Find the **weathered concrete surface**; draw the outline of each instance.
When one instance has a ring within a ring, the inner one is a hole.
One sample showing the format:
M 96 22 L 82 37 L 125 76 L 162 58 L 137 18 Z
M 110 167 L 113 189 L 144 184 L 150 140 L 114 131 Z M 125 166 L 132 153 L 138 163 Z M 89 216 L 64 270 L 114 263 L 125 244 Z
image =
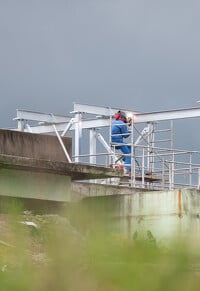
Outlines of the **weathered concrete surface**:
M 185 232 L 188 226 L 185 220 L 187 217 L 183 215 L 182 211 L 180 208 L 180 192 L 177 190 L 173 191 L 161 191 L 138 193 L 134 195 L 127 195 L 123 197 L 122 204 L 120 208 L 120 213 L 115 212 L 113 217 L 118 217 L 120 220 L 120 224 L 122 228 L 122 232 L 130 237 L 134 235 L 137 232 L 144 236 L 146 235 L 149 230 L 155 238 L 160 239 L 164 237 L 170 237 L 178 234 L 180 231 Z
M 188 216 L 190 219 L 188 226 L 190 232 L 199 244 L 200 240 L 200 192 L 199 190 L 189 189 L 182 189 L 181 191 L 182 195 L 181 197 L 182 199 L 180 205 L 181 209 L 180 213 L 184 216 Z
M 129 194 L 131 195 L 140 192 L 146 191 L 148 190 L 138 188 L 134 188 L 126 186 L 108 185 L 105 184 L 89 183 L 77 181 L 73 181 L 71 186 L 71 190 L 72 194 L 71 196 L 74 201 L 82 200 L 83 198 L 94 197 L 110 196 L 115 195 L 124 195 Z
M 87 212 L 90 213 L 90 222 L 100 215 L 106 221 L 106 225 L 112 232 L 121 234 L 130 238 L 138 236 L 147 239 L 150 233 L 158 242 L 165 242 L 176 235 L 189 235 L 198 237 L 200 240 L 200 191 L 187 189 L 170 191 L 146 191 L 129 187 L 110 186 L 101 184 L 82 183 L 73 181 L 70 179 L 92 179 L 101 178 L 116 177 L 120 174 L 112 169 L 107 169 L 100 167 L 76 164 L 70 164 L 66 162 L 39 160 L 22 157 L 18 157 L 7 155 L 0 155 L 0 195 L 4 197 L 13 197 L 62 202 L 72 202 L 82 199 L 82 203 L 87 204 Z
M 72 201 L 73 192 L 71 190 L 71 179 L 92 179 L 119 176 L 118 172 L 112 169 L 108 168 L 77 164 L 72 164 L 65 162 L 39 160 L 22 157 L 18 157 L 7 155 L 0 155 L 0 195 L 5 196 L 24 198 L 29 198 L 38 199 L 67 202 Z
M 71 194 L 70 187 L 71 183 L 71 179 L 69 176 L 50 174 L 52 173 L 40 173 L 28 171 L 20 170 L 8 169 L 4 169 L 0 168 L 0 196 L 5 196 L 23 198 L 30 198 L 44 200 L 58 201 L 63 202 L 71 201 Z
M 126 194 L 122 195 L 123 191 L 122 187 L 120 195 L 107 196 L 101 197 L 92 197 L 83 199 L 82 203 L 87 204 L 87 211 L 93 214 L 95 220 L 100 214 L 103 219 L 107 221 L 106 227 L 114 233 L 120 234 L 126 237 L 133 238 L 155 239 L 159 243 L 167 244 L 169 240 L 175 237 L 200 238 L 200 191 L 183 189 L 185 190 L 139 192 L 141 191 L 136 190 L 131 194 Z
M 118 177 L 123 174 L 111 168 L 107 168 L 99 166 L 88 165 L 82 164 L 70 163 L 62 161 L 62 162 L 46 160 L 42 160 L 30 158 L 16 156 L 4 155 L 0 155 L 0 168 L 31 171 L 34 172 L 42 172 L 63 175 L 70 176 L 73 180 L 94 179 L 99 179 L 113 177 Z
M 56 136 L 47 135 L 39 134 L 35 134 L 17 131 L 0 129 L 0 154 L 11 155 L 15 156 L 26 157 L 34 159 L 42 159 L 56 161 L 67 161 L 66 157 Z M 63 137 L 62 139 L 70 156 L 72 155 L 72 139 L 69 137 Z

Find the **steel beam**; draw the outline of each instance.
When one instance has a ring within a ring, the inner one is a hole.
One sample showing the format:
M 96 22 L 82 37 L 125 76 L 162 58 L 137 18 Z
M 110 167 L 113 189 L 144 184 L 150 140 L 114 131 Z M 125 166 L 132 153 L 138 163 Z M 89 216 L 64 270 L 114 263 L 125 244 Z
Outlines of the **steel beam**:
M 92 120 L 83 120 L 81 121 L 82 125 L 82 129 L 99 128 L 103 127 L 107 127 L 111 124 L 110 123 L 109 119 L 94 119 Z M 49 133 L 53 132 L 52 125 L 53 124 L 48 124 L 50 125 L 44 125 L 32 126 L 28 129 L 25 128 L 24 130 L 25 132 L 40 133 Z M 57 131 L 62 131 L 62 132 L 66 129 L 67 123 L 60 123 L 56 124 Z M 70 131 L 75 130 L 75 126 L 76 122 L 74 122 L 74 123 L 69 129 Z
M 74 103 L 74 112 L 71 113 L 75 113 L 77 112 L 91 114 L 103 116 L 112 116 L 119 110 L 121 110 L 125 112 L 129 115 L 130 114 L 135 114 L 139 112 L 133 111 L 132 111 L 120 108 L 115 108 L 99 106 L 89 105 L 84 104 Z
M 69 122 L 71 118 L 72 117 L 68 117 L 54 114 L 50 113 L 45 113 L 30 111 L 17 109 L 17 117 L 13 119 L 18 120 L 28 120 L 41 122 L 54 123 Z
M 138 123 L 154 121 L 169 120 L 177 119 L 186 118 L 200 117 L 200 108 L 189 108 L 187 109 L 183 109 L 163 111 L 147 113 L 139 113 L 135 111 L 131 111 L 123 109 L 122 110 L 129 114 L 134 114 L 134 123 Z M 58 115 L 50 113 L 50 114 L 45 113 L 37 112 L 22 110 L 17 109 L 17 115 L 16 120 L 30 120 L 34 121 L 52 123 L 57 123 L 68 122 L 72 119 L 70 117 Z M 113 116 L 118 109 L 116 108 L 85 105 L 76 103 L 74 105 L 74 112 L 84 112 L 90 114 L 105 116 Z M 101 118 L 101 120 L 105 118 Z M 106 122 L 106 124 L 108 123 L 110 122 Z M 101 126 L 105 126 L 105 124 Z M 97 122 L 97 120 L 94 121 Z
M 191 108 L 187 109 L 183 109 L 166 111 L 155 112 L 149 113 L 139 113 L 131 112 L 134 116 L 134 124 L 139 123 L 143 123 L 148 122 L 169 120 L 189 118 L 200 117 L 200 108 Z M 57 123 L 57 131 L 64 131 L 68 122 L 70 122 L 71 119 L 68 117 L 57 115 L 21 110 L 17 110 L 17 120 L 21 121 L 25 120 L 29 120 L 47 123 Z M 76 109 L 76 112 L 86 112 L 90 114 L 94 114 L 103 116 L 112 115 L 117 109 L 103 107 L 75 104 L 73 109 Z M 86 120 L 82 119 L 81 121 L 82 125 L 82 129 L 98 128 L 105 127 L 110 127 L 110 120 L 106 117 L 102 118 Z M 34 133 L 45 133 L 52 132 L 52 125 L 43 125 L 35 126 L 31 126 L 31 130 Z M 70 130 L 75 130 L 76 123 L 75 121 Z M 24 131 L 30 131 L 30 130 L 24 129 Z M 130 114 L 130 111 L 125 111 Z
M 189 118 L 200 117 L 200 108 L 190 108 L 188 109 L 182 109 L 165 111 L 146 113 L 139 113 L 134 115 L 134 123 L 139 123 L 157 121 L 171 120 Z
M 187 108 L 189 109 L 184 109 L 172 110 L 156 112 L 146 113 L 141 113 L 124 109 L 121 109 L 122 110 L 128 115 L 134 115 L 134 123 L 139 123 L 157 121 L 171 120 L 178 119 L 189 118 L 200 117 L 200 108 Z M 119 108 L 115 108 L 99 106 L 94 106 L 76 103 L 74 105 L 74 112 L 79 112 L 97 115 L 106 116 L 111 116 L 115 114 L 118 110 L 120 110 Z

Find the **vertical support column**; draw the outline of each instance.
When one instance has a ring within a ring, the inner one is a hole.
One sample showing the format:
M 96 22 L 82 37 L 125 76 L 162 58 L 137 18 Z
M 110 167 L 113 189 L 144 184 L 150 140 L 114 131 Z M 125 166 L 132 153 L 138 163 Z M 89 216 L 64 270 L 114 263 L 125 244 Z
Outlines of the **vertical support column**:
M 192 153 L 190 153 L 190 160 L 189 164 L 190 162 L 189 167 L 189 186 L 192 187 Z
M 19 119 L 18 122 L 18 130 L 23 132 L 25 128 L 26 121 L 23 119 Z
M 89 129 L 90 147 L 89 160 L 90 164 L 96 164 L 96 132 L 95 128 L 90 128 L 92 129 Z
M 110 115 L 109 120 L 109 145 L 111 149 L 112 134 L 112 115 Z M 108 165 L 113 165 L 114 163 L 114 156 L 111 154 L 109 154 L 107 161 L 108 159 Z
M 75 116 L 75 162 L 77 163 L 79 162 L 80 148 L 80 139 L 82 135 L 81 120 L 82 116 L 81 113 L 76 113 Z
M 144 177 L 145 171 L 145 164 L 144 160 L 145 156 L 145 150 L 143 147 L 142 152 L 142 188 L 145 188 L 145 181 Z
M 197 189 L 200 190 L 200 168 L 198 168 L 198 182 Z
M 168 185 L 170 191 L 171 189 L 172 191 L 172 163 L 170 160 L 169 165 L 169 187 Z
M 147 169 L 151 174 L 154 169 L 154 158 L 153 153 L 154 141 L 154 127 L 153 123 L 148 123 L 148 133 L 149 131 L 148 138 L 148 142 L 147 159 Z
M 175 167 L 174 162 L 174 151 L 172 154 L 172 160 L 169 164 L 169 190 L 173 190 L 174 188 L 174 171 Z
M 170 133 L 171 147 L 170 145 L 172 151 L 174 147 L 173 129 L 173 120 L 171 120 L 170 123 Z
M 131 186 L 133 187 L 135 186 L 136 178 L 135 164 L 134 149 L 134 115 L 132 115 L 131 132 Z
M 162 187 L 164 191 L 165 188 L 165 162 L 163 158 L 162 163 Z
M 174 183 L 175 169 L 175 154 L 173 150 L 173 154 L 172 167 L 172 191 L 174 188 Z
M 151 128 L 151 149 L 152 153 L 151 158 L 152 168 L 152 172 L 156 171 L 155 170 L 155 153 L 154 155 L 155 149 L 154 150 L 155 144 L 155 132 L 154 134 L 155 129 L 155 125 L 152 121 Z
M 173 162 L 174 156 L 174 149 L 173 151 L 174 147 L 174 143 L 173 130 L 173 120 L 171 120 L 170 123 L 170 137 L 171 143 L 170 141 L 171 145 L 170 143 L 171 153 L 171 159 Z

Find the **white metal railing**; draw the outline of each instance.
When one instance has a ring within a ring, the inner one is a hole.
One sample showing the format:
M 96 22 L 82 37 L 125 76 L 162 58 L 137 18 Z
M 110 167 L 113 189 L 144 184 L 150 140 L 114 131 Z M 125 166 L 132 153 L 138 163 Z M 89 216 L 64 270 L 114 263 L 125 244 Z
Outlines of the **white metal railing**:
M 168 189 L 170 190 L 178 188 L 193 188 L 200 189 L 200 151 L 188 151 L 174 150 L 163 148 L 159 148 L 157 147 L 152 149 L 154 154 L 154 159 L 153 172 L 152 169 L 151 164 L 147 164 L 148 154 L 148 146 L 134 146 L 134 154 L 131 158 L 132 163 L 131 165 L 131 175 L 126 179 L 126 184 L 136 187 L 151 189 Z M 121 165 L 126 166 L 123 161 L 123 159 L 126 155 L 115 149 L 116 145 L 112 145 L 112 152 L 102 152 L 94 155 L 96 160 L 100 160 L 99 164 L 109 167 L 111 166 L 115 168 L 119 166 L 120 169 L 122 169 Z M 89 162 L 90 154 L 85 154 L 79 155 L 79 159 L 84 160 Z
M 148 150 L 148 146 L 141 146 L 133 146 L 135 154 L 132 157 L 131 174 L 131 178 L 135 178 L 132 182 L 134 186 L 138 186 L 144 188 L 171 189 L 183 187 L 192 188 L 200 188 L 200 151 L 183 151 L 174 149 L 160 148 L 152 148 L 152 153 L 154 156 L 153 165 L 147 162 L 149 154 Z M 120 155 L 125 156 L 124 153 Z
M 173 146 L 173 119 L 181 119 L 200 116 L 200 108 L 190 108 L 177 110 L 148 113 L 139 113 L 134 111 L 124 110 L 127 114 L 131 114 L 133 122 L 130 127 L 130 137 L 127 143 L 131 148 L 131 175 L 126 179 L 128 185 L 144 188 L 152 189 L 171 189 L 183 187 L 187 187 L 200 189 L 200 152 L 194 151 L 176 150 Z M 116 149 L 116 144 L 111 144 L 111 131 L 113 116 L 118 109 L 114 108 L 85 105 L 75 103 L 72 117 L 37 112 L 18 110 L 16 119 L 18 123 L 17 130 L 35 133 L 52 133 L 56 134 L 68 162 L 86 163 L 98 165 L 103 165 L 107 167 L 115 167 L 124 164 L 123 159 L 126 156 Z M 72 161 L 70 160 L 69 155 L 63 146 L 62 137 L 69 133 L 73 133 L 74 148 Z M 159 128 L 157 121 L 170 122 L 170 128 Z M 99 130 L 109 129 L 105 135 Z M 80 149 L 84 147 L 84 154 Z M 142 126 L 139 130 L 137 126 Z M 87 136 L 88 142 L 85 141 Z

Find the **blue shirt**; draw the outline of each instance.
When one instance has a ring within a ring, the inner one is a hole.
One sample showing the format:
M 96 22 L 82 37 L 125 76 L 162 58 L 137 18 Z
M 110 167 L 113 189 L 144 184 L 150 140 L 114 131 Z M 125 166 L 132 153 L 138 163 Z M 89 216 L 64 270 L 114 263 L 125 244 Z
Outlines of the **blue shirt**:
M 126 123 L 125 123 L 121 120 L 114 120 L 112 126 L 112 136 L 111 141 L 114 143 L 123 143 L 123 138 L 128 138 L 130 135 L 130 131 L 129 131 L 127 126 Z

